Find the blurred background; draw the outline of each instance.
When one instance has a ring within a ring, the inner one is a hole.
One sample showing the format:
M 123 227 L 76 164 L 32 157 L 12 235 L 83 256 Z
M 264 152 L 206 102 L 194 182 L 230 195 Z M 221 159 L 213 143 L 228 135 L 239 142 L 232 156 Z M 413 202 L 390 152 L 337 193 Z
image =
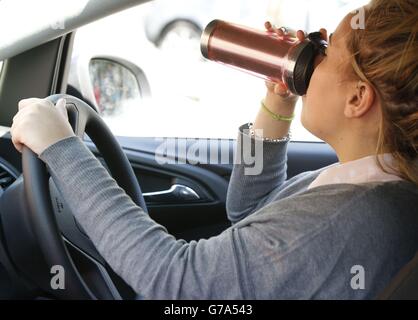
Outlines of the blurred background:
M 323 26 L 332 32 L 347 13 L 368 2 L 364 0 L 259 0 L 155 0 L 98 21 L 79 29 L 76 34 L 69 80 L 70 85 L 93 103 L 113 132 L 120 136 L 155 137 L 222 138 L 236 138 L 238 126 L 254 119 L 266 90 L 264 81 L 247 74 L 203 59 L 200 52 L 200 37 L 203 29 L 212 19 L 221 19 L 263 29 L 265 21 L 269 20 L 278 26 L 284 26 L 309 32 L 316 31 Z M 297 118 L 292 125 L 293 140 L 306 141 L 319 141 L 301 126 Z M 300 101 L 296 109 L 299 115 L 301 108 Z

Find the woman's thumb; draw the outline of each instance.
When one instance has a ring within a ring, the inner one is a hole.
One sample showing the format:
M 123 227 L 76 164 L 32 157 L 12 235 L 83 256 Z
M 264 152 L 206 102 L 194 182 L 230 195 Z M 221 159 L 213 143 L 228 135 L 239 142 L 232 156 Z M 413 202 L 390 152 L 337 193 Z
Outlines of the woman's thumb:
M 63 115 L 66 120 L 68 120 L 68 115 L 66 107 L 66 99 L 64 98 L 62 98 L 57 101 L 56 106 L 59 112 Z

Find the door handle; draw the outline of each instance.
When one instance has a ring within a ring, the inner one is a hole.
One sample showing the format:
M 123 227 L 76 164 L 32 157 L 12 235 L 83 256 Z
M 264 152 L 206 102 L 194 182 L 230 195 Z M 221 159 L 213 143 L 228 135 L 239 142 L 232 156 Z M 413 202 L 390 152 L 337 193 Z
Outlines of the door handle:
M 196 191 L 189 187 L 184 185 L 178 184 L 173 184 L 169 189 L 160 191 L 151 192 L 143 193 L 143 196 L 146 202 L 169 203 L 186 202 L 199 200 L 200 198 Z

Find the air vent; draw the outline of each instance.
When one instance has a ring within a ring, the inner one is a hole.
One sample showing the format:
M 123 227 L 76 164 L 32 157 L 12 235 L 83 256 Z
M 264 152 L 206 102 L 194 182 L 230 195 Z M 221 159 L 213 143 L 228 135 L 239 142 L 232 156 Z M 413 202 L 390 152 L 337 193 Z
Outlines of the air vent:
M 16 179 L 16 178 L 15 174 L 11 173 L 13 172 L 7 168 L 2 164 L 0 162 L 0 188 L 4 190 L 12 184 Z

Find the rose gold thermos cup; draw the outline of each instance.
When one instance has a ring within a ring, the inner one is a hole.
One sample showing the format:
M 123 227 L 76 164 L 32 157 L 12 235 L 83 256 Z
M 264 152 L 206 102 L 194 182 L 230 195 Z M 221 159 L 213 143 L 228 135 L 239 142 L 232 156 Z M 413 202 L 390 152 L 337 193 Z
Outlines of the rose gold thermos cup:
M 281 37 L 270 32 L 257 30 L 220 20 L 214 20 L 208 24 L 203 33 L 201 40 L 201 52 L 205 58 L 220 63 L 232 66 L 250 73 L 270 81 L 281 81 L 285 82 L 292 93 L 303 96 L 306 92 L 315 66 L 315 58 L 319 55 L 324 53 L 327 43 L 321 39 L 319 32 L 315 32 L 308 35 L 307 39 L 301 42 L 293 37 Z

